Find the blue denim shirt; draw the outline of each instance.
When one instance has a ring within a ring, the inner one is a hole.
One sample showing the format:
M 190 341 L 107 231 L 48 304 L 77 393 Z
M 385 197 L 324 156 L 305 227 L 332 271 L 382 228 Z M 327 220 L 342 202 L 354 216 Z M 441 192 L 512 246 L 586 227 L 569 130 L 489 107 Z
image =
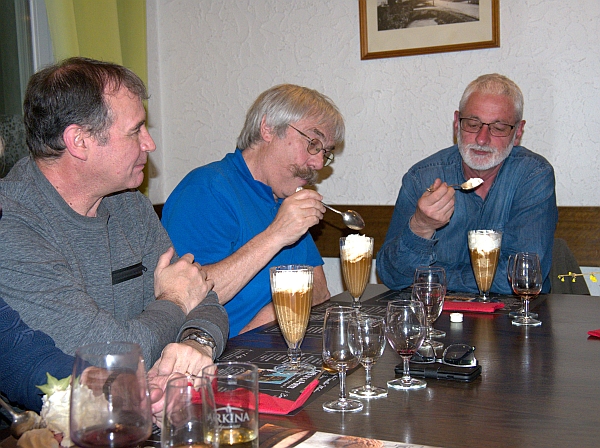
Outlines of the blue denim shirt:
M 466 180 L 463 173 L 462 160 L 456 144 L 436 153 L 413 166 L 404 176 L 386 239 L 377 256 L 377 272 L 383 283 L 391 289 L 401 289 L 412 285 L 415 268 L 420 265 L 434 265 L 446 268 L 449 290 L 477 293 L 478 289 L 470 262 L 467 239 L 467 231 L 475 229 L 490 229 L 503 231 L 500 259 L 491 291 L 502 294 L 513 293 L 507 278 L 507 261 L 510 254 L 523 251 L 539 254 L 544 277 L 543 293 L 550 290 L 550 272 L 554 234 L 558 217 L 556 202 L 554 170 L 546 159 L 521 146 L 515 146 L 503 164 L 484 200 L 474 192 L 457 191 L 454 214 L 447 225 L 437 230 L 431 239 L 425 239 L 413 233 L 409 227 L 409 221 L 416 209 L 417 202 L 425 190 L 438 178 L 450 184 L 460 184 Z

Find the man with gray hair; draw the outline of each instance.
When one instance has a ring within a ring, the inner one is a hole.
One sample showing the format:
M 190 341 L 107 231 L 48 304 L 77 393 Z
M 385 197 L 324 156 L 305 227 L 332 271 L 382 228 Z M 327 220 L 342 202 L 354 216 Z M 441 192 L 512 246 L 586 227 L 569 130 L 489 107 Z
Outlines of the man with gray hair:
M 331 100 L 315 90 L 285 83 L 261 93 L 247 113 L 245 123 L 237 142 L 237 149 L 220 161 L 195 169 L 182 180 L 165 203 L 162 220 L 177 250 L 194 254 L 215 284 L 214 288 L 229 314 L 232 336 L 275 319 L 269 284 L 269 267 L 288 264 L 304 264 L 314 266 L 314 282 L 313 305 L 330 298 L 322 266 L 323 262 L 308 230 L 322 219 L 325 209 L 321 202 L 322 196 L 313 190 L 301 188 L 315 183 L 320 169 L 332 162 L 335 145 L 343 141 L 345 131 L 343 118 Z
M 385 285 L 393 289 L 401 289 L 411 285 L 416 266 L 433 265 L 445 268 L 449 290 L 477 293 L 478 289 L 471 265 L 467 240 L 467 230 L 487 229 L 503 231 L 500 258 L 491 291 L 502 294 L 513 294 L 506 275 L 509 255 L 521 251 L 539 253 L 544 277 L 543 291 L 548 292 L 554 233 L 558 217 L 556 204 L 554 170 L 546 159 L 519 145 L 524 131 L 522 92 L 513 81 L 499 74 L 482 75 L 469 84 L 454 115 L 454 130 L 458 144 L 440 151 L 416 164 L 405 174 L 385 241 L 377 256 L 377 273 Z M 481 178 L 484 182 L 472 191 L 456 190 L 450 186 L 464 183 L 468 178 Z

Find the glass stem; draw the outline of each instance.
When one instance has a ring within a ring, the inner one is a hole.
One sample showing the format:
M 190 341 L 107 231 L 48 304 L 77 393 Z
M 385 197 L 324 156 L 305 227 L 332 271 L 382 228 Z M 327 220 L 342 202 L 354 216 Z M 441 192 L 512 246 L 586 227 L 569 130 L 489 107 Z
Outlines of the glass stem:
M 371 373 L 372 363 L 369 362 L 364 364 L 365 370 L 366 383 L 365 388 L 368 390 L 372 389 L 371 388 Z
M 340 369 L 338 373 L 340 386 L 340 393 L 339 395 L 340 401 L 346 401 L 346 387 L 345 383 L 346 375 L 346 368 L 344 367 L 340 367 Z
M 288 350 L 288 355 L 290 359 L 290 363 L 293 365 L 298 365 L 301 356 L 301 352 L 300 347 L 296 346 L 294 347 L 289 347 Z
M 402 380 L 401 378 L 402 383 L 409 384 L 411 383 L 411 379 L 409 371 L 409 365 L 410 357 L 403 356 L 403 373 Z
M 527 296 L 523 296 L 524 304 L 523 303 L 524 311 L 524 317 L 525 319 L 529 319 L 530 318 L 529 313 L 529 296 L 525 295 Z

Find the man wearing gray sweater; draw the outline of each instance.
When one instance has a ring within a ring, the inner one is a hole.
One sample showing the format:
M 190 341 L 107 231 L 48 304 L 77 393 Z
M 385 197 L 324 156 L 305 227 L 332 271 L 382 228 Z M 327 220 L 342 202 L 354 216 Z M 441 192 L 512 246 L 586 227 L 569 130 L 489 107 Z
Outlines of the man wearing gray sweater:
M 101 341 L 130 341 L 141 345 L 146 363 L 156 374 L 167 375 L 174 371 L 197 373 L 223 351 L 228 333 L 227 316 L 212 289 L 213 283 L 189 253 L 178 258 L 148 199 L 135 189 L 142 183 L 147 157 L 156 147 L 146 128 L 143 101 L 148 98 L 144 84 L 133 72 L 121 66 L 82 58 L 73 58 L 32 75 L 23 106 L 29 157 L 22 159 L 0 183 L 0 203 L 3 209 L 0 224 L 0 294 L 31 328 L 47 333 L 66 354 L 73 354 L 78 346 Z

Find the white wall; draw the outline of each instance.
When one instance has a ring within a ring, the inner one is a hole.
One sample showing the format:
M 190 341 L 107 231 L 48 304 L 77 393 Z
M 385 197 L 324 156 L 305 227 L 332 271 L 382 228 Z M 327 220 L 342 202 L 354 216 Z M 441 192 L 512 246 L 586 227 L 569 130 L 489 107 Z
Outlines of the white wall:
M 500 10 L 501 48 L 360 61 L 358 2 L 350 0 L 148 0 L 149 84 L 152 97 L 149 103 L 150 130 L 159 148 L 151 157 L 150 196 L 154 203 L 163 202 L 182 177 L 194 167 L 219 159 L 233 150 L 248 107 L 260 92 L 280 82 L 296 83 L 320 90 L 334 100 L 346 118 L 346 144 L 329 171 L 324 170 L 318 189 L 330 203 L 394 204 L 402 175 L 417 160 L 452 143 L 452 116 L 465 85 L 480 74 L 500 71 L 517 82 L 524 92 L 526 125 L 523 144 L 548 158 L 556 170 L 558 204 L 564 206 L 598 206 L 600 131 L 600 2 L 596 0 L 502 0 Z

